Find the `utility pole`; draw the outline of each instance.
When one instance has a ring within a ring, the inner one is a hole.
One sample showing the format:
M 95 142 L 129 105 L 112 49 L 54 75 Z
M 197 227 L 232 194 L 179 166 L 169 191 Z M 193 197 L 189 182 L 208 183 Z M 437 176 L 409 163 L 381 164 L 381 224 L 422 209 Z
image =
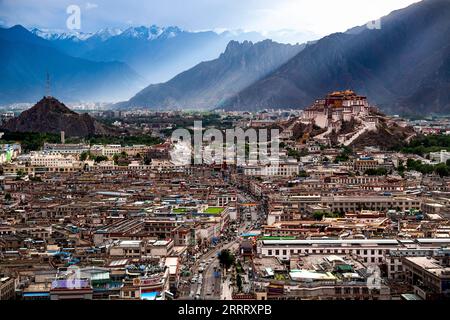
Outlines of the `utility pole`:
M 51 92 L 50 89 L 51 89 L 50 84 L 50 76 L 47 70 L 46 75 L 46 96 L 47 98 L 51 97 L 50 92 Z

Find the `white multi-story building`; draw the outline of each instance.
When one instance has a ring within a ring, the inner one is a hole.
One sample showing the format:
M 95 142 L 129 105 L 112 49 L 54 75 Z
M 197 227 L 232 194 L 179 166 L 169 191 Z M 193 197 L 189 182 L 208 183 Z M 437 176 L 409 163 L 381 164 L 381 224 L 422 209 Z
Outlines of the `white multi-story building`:
M 83 144 L 51 144 L 45 143 L 44 146 L 43 150 L 47 152 L 55 152 L 66 155 L 80 155 L 81 153 L 89 151 L 89 145 Z
M 414 249 L 433 248 L 450 247 L 450 239 L 437 239 L 418 239 L 414 240 L 406 239 L 319 239 L 297 240 L 263 240 L 258 242 L 257 252 L 263 256 L 273 256 L 283 261 L 288 261 L 294 256 L 301 254 L 341 254 L 352 255 L 361 259 L 366 263 L 373 264 L 380 264 L 386 262 L 386 256 L 391 257 L 391 252 L 399 252 L 398 249 L 405 249 L 409 248 Z
M 101 155 L 109 157 L 112 157 L 116 154 L 120 154 L 123 150 L 121 145 L 92 145 L 90 149 L 91 153 L 95 155 Z
M 266 165 L 249 165 L 243 167 L 244 175 L 253 176 L 286 176 L 286 177 L 298 175 L 299 171 L 299 163 L 295 160 L 287 160 L 289 161 L 284 161 L 271 163 Z
M 31 166 L 54 167 L 60 168 L 63 167 L 72 167 L 76 164 L 78 167 L 79 161 L 75 157 L 71 156 L 65 156 L 59 153 L 36 152 L 32 152 L 27 158 Z
M 140 145 L 124 146 L 113 144 L 107 145 L 94 145 L 90 148 L 90 152 L 95 155 L 101 155 L 106 156 L 110 158 L 117 154 L 124 152 L 128 155 L 134 156 L 139 155 L 143 156 L 147 152 L 149 151 L 150 147 L 145 145 Z
M 440 163 L 446 163 L 446 161 L 450 159 L 450 152 L 449 152 L 445 150 L 442 150 L 438 152 L 431 152 L 430 155 L 430 159 L 436 161 Z
M 16 160 L 20 163 L 25 163 L 30 166 L 46 167 L 51 168 L 71 167 L 80 165 L 77 158 L 73 156 L 63 155 L 58 152 L 43 152 L 35 151 L 37 152 L 32 152 L 28 154 L 19 156 Z

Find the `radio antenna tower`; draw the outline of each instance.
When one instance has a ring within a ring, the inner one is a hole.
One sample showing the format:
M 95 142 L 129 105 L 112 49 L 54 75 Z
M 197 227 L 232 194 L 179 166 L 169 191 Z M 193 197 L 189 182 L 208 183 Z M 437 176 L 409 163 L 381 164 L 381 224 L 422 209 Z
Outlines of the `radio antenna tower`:
M 46 97 L 50 97 L 50 88 L 51 90 L 50 83 L 50 76 L 47 70 L 46 75 Z

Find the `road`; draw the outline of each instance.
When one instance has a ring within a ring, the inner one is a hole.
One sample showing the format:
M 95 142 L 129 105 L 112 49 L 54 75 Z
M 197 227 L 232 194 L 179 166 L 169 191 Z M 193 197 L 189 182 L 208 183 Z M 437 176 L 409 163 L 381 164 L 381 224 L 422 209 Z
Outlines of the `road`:
M 232 252 L 239 248 L 239 238 L 235 237 L 233 240 L 225 244 L 219 243 L 216 247 L 212 248 L 206 253 L 199 257 L 196 262 L 192 265 L 191 269 L 192 275 L 202 276 L 202 282 L 200 285 L 198 282 L 190 283 L 179 299 L 183 299 L 187 300 L 192 299 L 219 300 L 231 300 L 232 296 L 231 278 L 226 274 L 224 278 L 222 274 L 217 278 L 215 276 L 215 270 L 220 270 L 219 260 L 217 258 L 218 253 L 222 250 L 226 249 L 230 249 Z M 251 221 L 242 221 L 238 228 L 238 234 L 247 233 L 251 228 Z M 253 202 L 256 200 L 250 195 L 246 193 L 242 193 L 238 195 L 240 201 L 249 202 Z M 203 272 L 199 272 L 200 263 L 206 264 Z M 257 221 L 260 222 L 263 218 L 261 214 L 258 214 Z
M 220 270 L 219 260 L 216 258 L 218 254 L 221 250 L 229 249 L 233 251 L 238 248 L 238 244 L 237 239 L 231 242 L 210 252 L 212 257 L 214 257 L 211 263 L 207 265 L 203 273 L 203 284 L 201 294 L 201 299 L 214 300 L 220 300 L 222 293 L 222 275 L 216 278 L 214 274 L 214 269 Z
M 189 291 L 179 297 L 179 299 L 187 300 L 194 299 L 198 294 L 201 299 L 219 299 L 221 294 L 221 278 L 215 278 L 214 273 L 214 267 L 220 270 L 219 262 L 217 256 L 220 251 L 226 249 L 231 249 L 233 250 L 238 247 L 238 240 L 236 239 L 226 244 L 219 244 L 203 255 L 199 257 L 192 267 L 192 275 L 202 276 L 202 282 L 201 286 L 198 282 L 190 283 L 190 287 Z M 199 267 L 202 262 L 207 264 L 206 265 L 203 272 L 199 272 Z M 206 262 L 211 259 L 210 263 Z

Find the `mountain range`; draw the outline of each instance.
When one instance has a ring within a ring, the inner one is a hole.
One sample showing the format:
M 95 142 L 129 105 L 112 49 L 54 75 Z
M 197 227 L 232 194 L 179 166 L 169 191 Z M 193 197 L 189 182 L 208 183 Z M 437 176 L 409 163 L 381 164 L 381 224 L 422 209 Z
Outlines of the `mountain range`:
M 146 26 L 130 27 L 124 30 L 109 28 L 103 29 L 93 33 L 59 32 L 46 31 L 32 28 L 31 32 L 38 36 L 50 41 L 51 46 L 67 54 L 80 58 L 103 62 L 119 61 L 125 63 L 133 69 L 149 83 L 155 83 L 168 80 L 179 73 L 186 70 L 203 61 L 215 59 L 225 48 L 228 42 L 232 40 L 241 41 L 248 40 L 259 41 L 265 38 L 257 32 L 226 32 L 218 33 L 211 31 L 190 32 L 175 26 L 163 27 L 153 25 L 148 27 Z
M 336 33 L 302 46 L 294 46 L 289 49 L 281 45 L 266 41 L 259 43 L 238 45 L 232 42 L 218 59 L 202 63 L 182 73 L 165 83 L 149 86 L 126 103 L 117 104 L 119 107 L 178 108 L 222 108 L 226 110 L 245 110 L 254 111 L 270 108 L 303 108 L 332 91 L 350 89 L 367 96 L 371 103 L 390 113 L 411 114 L 431 113 L 450 114 L 450 44 L 447 39 L 450 29 L 450 0 L 425 0 L 380 18 L 380 29 L 357 26 L 343 33 Z
M 69 102 L 84 100 L 109 102 L 129 100 L 116 105 L 120 108 L 139 107 L 158 109 L 182 108 L 196 109 L 219 108 L 227 110 L 259 110 L 269 108 L 303 108 L 332 91 L 350 89 L 368 97 L 370 102 L 386 112 L 400 114 L 450 114 L 450 45 L 448 39 L 450 28 L 450 0 L 424 0 L 392 13 L 380 19 L 380 28 L 355 27 L 343 33 L 335 33 L 316 41 L 300 45 L 289 45 L 263 40 L 264 36 L 255 32 L 189 32 L 176 27 L 131 27 L 124 30 L 107 28 L 94 33 L 58 32 L 36 29 L 28 30 L 20 26 L 0 30 L 0 66 L 3 73 L 0 79 L 0 104 L 35 101 L 45 92 L 47 72 L 51 76 L 51 95 Z
M 266 40 L 254 44 L 248 41 L 241 42 L 231 41 L 228 45 L 224 53 L 214 60 L 201 63 L 175 77 L 168 82 L 149 86 L 137 94 L 129 101 L 118 104 L 119 108 L 136 107 L 145 107 L 159 109 L 210 109 L 218 106 L 228 98 L 277 68 L 303 49 L 305 45 L 292 45 L 276 43 L 270 40 Z
M 123 100 L 130 97 L 150 83 L 154 83 L 169 79 L 179 73 L 203 61 L 214 59 L 225 49 L 229 41 L 258 40 L 265 39 L 261 34 L 254 32 L 227 32 L 217 33 L 212 31 L 198 32 L 185 31 L 177 27 L 167 27 L 149 26 L 131 27 L 125 30 L 108 28 L 93 33 L 69 32 L 62 32 L 33 28 L 29 30 L 19 25 L 9 28 L 0 28 L 0 66 L 4 72 L 0 82 L 0 104 L 35 101 L 44 94 L 46 85 L 46 74 L 50 74 L 52 95 L 69 102 L 86 101 L 102 101 L 109 102 Z
M 397 10 L 382 18 L 379 30 L 363 27 L 354 28 L 345 33 L 332 34 L 307 47 L 281 67 L 234 95 L 223 104 L 227 110 L 257 110 L 265 108 L 302 108 L 308 106 L 316 99 L 332 91 L 344 89 L 351 89 L 368 96 L 371 102 L 387 112 L 406 114 L 439 113 L 450 114 L 450 44 L 449 40 L 450 28 L 450 0 L 425 0 L 401 10 Z
M 7 29 L 0 28 L 0 68 L 2 72 L 0 79 L 0 103 L 4 104 L 18 102 L 34 102 L 44 95 L 46 88 L 46 75 L 50 74 L 50 88 L 52 95 L 57 96 L 61 99 L 67 101 L 87 100 L 94 101 L 114 101 L 130 95 L 143 85 L 143 78 L 126 64 L 121 62 L 98 62 L 69 55 L 53 47 L 49 41 L 39 37 L 30 32 L 22 26 L 15 26 Z

